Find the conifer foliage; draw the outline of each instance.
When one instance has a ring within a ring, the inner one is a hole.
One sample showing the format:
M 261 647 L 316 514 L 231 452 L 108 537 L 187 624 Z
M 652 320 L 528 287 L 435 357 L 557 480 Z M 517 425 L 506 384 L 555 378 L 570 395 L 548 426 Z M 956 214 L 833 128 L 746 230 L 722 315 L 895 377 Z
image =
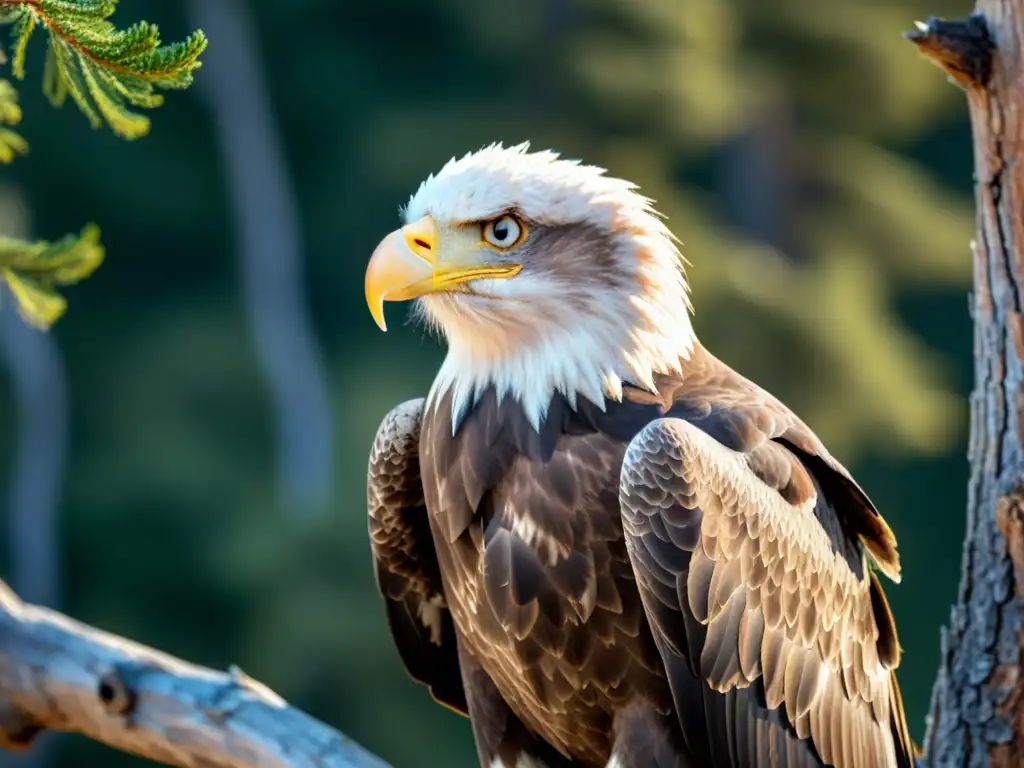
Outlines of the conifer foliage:
M 143 21 L 121 30 L 110 21 L 118 0 L 0 0 L 0 24 L 9 25 L 13 41 L 9 57 L 0 49 L 0 64 L 10 64 L 14 79 L 25 80 L 26 55 L 33 33 L 40 27 L 48 35 L 48 50 L 43 72 L 43 91 L 53 106 L 62 106 L 69 96 L 95 129 L 106 125 L 123 139 L 137 139 L 149 133 L 150 119 L 136 110 L 158 107 L 164 99 L 159 90 L 188 88 L 208 40 L 200 30 L 180 42 L 163 45 L 156 25 Z M 57 287 L 74 283 L 90 275 L 105 257 L 96 226 L 88 225 L 78 236 L 70 235 L 54 243 L 31 243 L 0 236 L 0 280 L 8 285 L 24 320 L 37 327 L 47 329 L 62 315 L 67 305 Z M 26 141 L 12 129 L 23 118 L 16 91 L 10 80 L 0 78 L 0 163 L 9 163 L 29 150 Z

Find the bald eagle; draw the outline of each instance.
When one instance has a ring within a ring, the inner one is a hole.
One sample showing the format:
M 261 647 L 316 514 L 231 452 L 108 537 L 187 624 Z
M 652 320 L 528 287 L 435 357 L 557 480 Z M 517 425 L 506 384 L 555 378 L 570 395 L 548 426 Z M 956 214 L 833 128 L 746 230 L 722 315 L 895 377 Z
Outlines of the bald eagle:
M 481 766 L 680 768 L 768 766 L 911 767 L 914 752 L 894 671 L 901 659 L 895 624 L 875 570 L 898 582 L 900 569 L 894 536 L 865 493 L 804 423 L 784 404 L 713 356 L 695 337 L 682 259 L 670 230 L 635 185 L 549 151 L 494 145 L 451 161 L 421 184 L 403 211 L 404 226 L 385 237 L 369 260 L 364 285 L 370 313 L 384 330 L 383 302 L 414 300 L 418 316 L 447 340 L 447 354 L 426 397 L 399 405 L 385 416 L 371 449 L 368 476 L 369 528 L 375 572 L 393 638 L 407 671 L 442 704 L 469 716 Z

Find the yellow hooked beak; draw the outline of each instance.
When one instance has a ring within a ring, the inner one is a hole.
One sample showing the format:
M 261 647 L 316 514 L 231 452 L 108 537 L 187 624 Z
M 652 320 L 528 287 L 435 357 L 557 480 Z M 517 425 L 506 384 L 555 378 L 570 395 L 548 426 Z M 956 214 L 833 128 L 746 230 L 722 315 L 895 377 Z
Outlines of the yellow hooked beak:
M 365 275 L 365 296 L 371 315 L 382 331 L 386 331 L 383 306 L 384 301 L 404 301 L 428 294 L 450 290 L 455 286 L 479 278 L 511 278 L 522 270 L 521 264 L 481 264 L 478 257 L 484 249 L 474 239 L 470 247 L 453 249 L 457 252 L 442 258 L 439 249 L 437 229 L 432 217 L 427 215 L 417 221 L 392 232 L 383 239 L 371 256 Z

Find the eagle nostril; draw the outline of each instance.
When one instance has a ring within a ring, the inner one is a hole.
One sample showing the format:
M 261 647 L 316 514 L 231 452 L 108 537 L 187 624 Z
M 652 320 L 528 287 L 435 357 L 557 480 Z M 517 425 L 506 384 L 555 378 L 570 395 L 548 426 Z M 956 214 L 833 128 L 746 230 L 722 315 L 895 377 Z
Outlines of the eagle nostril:
M 413 242 L 420 247 L 426 250 L 431 250 L 431 245 L 426 241 L 422 239 L 416 238 Z

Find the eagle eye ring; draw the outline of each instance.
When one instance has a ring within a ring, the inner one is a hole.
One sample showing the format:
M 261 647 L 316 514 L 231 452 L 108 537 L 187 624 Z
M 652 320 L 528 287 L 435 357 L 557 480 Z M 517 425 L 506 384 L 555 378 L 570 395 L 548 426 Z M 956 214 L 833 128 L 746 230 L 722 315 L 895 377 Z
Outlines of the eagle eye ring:
M 482 240 L 488 245 L 499 250 L 508 250 L 520 244 L 526 236 L 526 227 L 514 215 L 506 214 L 483 223 L 482 228 Z

